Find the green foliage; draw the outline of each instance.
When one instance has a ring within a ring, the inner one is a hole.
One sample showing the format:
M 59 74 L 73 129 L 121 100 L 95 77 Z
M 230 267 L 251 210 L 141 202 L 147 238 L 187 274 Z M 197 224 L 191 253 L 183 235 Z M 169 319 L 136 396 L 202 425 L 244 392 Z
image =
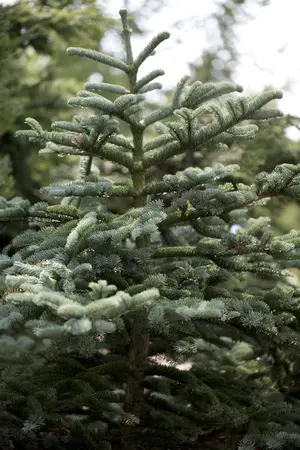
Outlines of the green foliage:
M 215 151 L 254 138 L 258 128 L 256 122 L 281 116 L 277 109 L 264 109 L 269 102 L 281 98 L 281 92 L 273 90 L 245 97 L 239 96 L 243 88 L 233 83 L 201 83 L 185 77 L 179 81 L 168 104 L 154 109 L 147 105 L 143 94 L 161 86 L 154 81 L 163 71 L 155 70 L 140 80 L 138 68 L 170 34 L 164 32 L 155 37 L 137 57 L 133 56 L 126 10 L 120 10 L 126 59 L 122 60 L 94 50 L 72 47 L 67 50 L 76 62 L 81 57 L 121 70 L 127 79 L 126 85 L 90 82 L 69 101 L 69 105 L 91 110 L 75 115 L 72 121 L 56 120 L 48 132 L 41 122 L 31 118 L 25 119 L 29 129 L 18 131 L 17 136 L 42 147 L 42 154 L 80 157 L 79 175 L 75 181 L 63 183 L 56 181 L 42 189 L 42 194 L 60 200 L 60 204 L 34 203 L 19 198 L 0 201 L 0 222 L 29 221 L 29 229 L 16 237 L 1 256 L 0 263 L 5 290 L 0 308 L 1 340 L 1 366 L 0 399 L 5 420 L 0 427 L 3 439 L 10 439 L 17 445 L 50 430 L 60 445 L 66 448 L 99 448 L 116 450 L 163 449 L 289 449 L 300 444 L 299 407 L 296 402 L 286 404 L 280 377 L 274 368 L 274 354 L 288 352 L 292 363 L 300 348 L 298 322 L 300 289 L 288 284 L 283 270 L 299 261 L 300 233 L 292 230 L 279 237 L 271 233 L 268 217 L 251 218 L 251 209 L 264 205 L 273 197 L 283 196 L 299 200 L 300 165 L 280 164 L 271 172 L 260 172 L 248 183 L 230 183 L 239 169 L 237 165 L 212 164 L 204 169 L 193 164 L 174 173 L 162 172 L 170 159 L 184 155 L 193 158 L 195 153 Z M 104 160 L 123 168 L 123 176 L 108 178 L 94 170 L 93 159 Z M 121 133 L 121 124 L 130 130 L 130 138 Z M 115 198 L 117 203 L 112 211 L 111 203 Z

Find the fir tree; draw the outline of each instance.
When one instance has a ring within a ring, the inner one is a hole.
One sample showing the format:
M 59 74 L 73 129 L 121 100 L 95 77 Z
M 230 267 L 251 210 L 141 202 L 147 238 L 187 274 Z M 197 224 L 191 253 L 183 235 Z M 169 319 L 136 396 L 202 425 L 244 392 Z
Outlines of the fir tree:
M 270 198 L 281 196 L 299 198 L 300 165 L 282 164 L 269 173 L 259 173 L 250 185 L 232 184 L 225 181 L 239 170 L 238 166 L 186 167 L 175 174 L 149 175 L 150 170 L 181 154 L 227 146 L 255 136 L 257 126 L 246 121 L 268 120 L 281 115 L 277 109 L 263 109 L 269 101 L 282 97 L 280 92 L 271 90 L 249 97 L 229 95 L 242 92 L 242 88 L 232 83 L 191 83 L 188 76 L 181 79 L 175 88 L 171 102 L 155 110 L 147 107 L 145 94 L 162 86 L 155 80 L 164 73 L 157 69 L 140 78 L 138 72 L 141 65 L 170 34 L 164 32 L 155 37 L 137 57 L 133 56 L 126 10 L 120 10 L 126 59 L 122 60 L 84 48 L 68 48 L 68 54 L 90 59 L 122 71 L 129 78 L 127 87 L 106 83 L 86 83 L 85 89 L 69 100 L 70 106 L 92 109 L 95 113 L 75 115 L 72 122 L 54 122 L 48 132 L 33 118 L 26 119 L 31 130 L 17 132 L 18 137 L 42 144 L 41 154 L 78 155 L 80 164 L 77 181 L 44 186 L 42 193 L 62 200 L 59 204 L 35 203 L 18 198 L 8 201 L 1 199 L 0 220 L 4 222 L 28 220 L 32 227 L 14 239 L 1 256 L 0 262 L 5 290 L 0 310 L 1 337 L 0 430 L 2 440 L 24 449 L 30 440 L 41 446 L 45 439 L 49 448 L 120 449 L 126 450 L 153 449 L 291 449 L 300 445 L 299 410 L 297 403 L 287 404 L 280 390 L 280 379 L 273 359 L 281 352 L 297 356 L 300 346 L 298 323 L 300 290 L 286 282 L 283 268 L 297 260 L 300 234 L 294 230 L 283 236 L 272 236 L 268 218 L 253 219 L 249 213 L 253 206 L 265 204 Z M 94 158 L 104 159 L 124 168 L 124 178 L 112 180 L 92 171 Z M 131 140 L 119 132 L 120 123 L 127 125 L 131 133 Z M 110 209 L 111 199 L 118 199 L 120 208 Z M 115 94 L 115 100 L 106 99 L 106 93 Z M 153 126 L 158 134 L 153 139 Z

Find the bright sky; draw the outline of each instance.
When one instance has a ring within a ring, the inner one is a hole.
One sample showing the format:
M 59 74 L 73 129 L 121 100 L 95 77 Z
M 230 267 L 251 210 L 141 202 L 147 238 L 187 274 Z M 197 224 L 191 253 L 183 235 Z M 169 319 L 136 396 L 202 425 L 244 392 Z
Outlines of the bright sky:
M 237 31 L 238 37 L 237 47 L 241 57 L 239 66 L 234 81 L 243 85 L 245 91 L 258 91 L 267 85 L 271 85 L 276 88 L 284 88 L 284 97 L 280 102 L 280 107 L 283 112 L 300 116 L 300 57 L 299 53 L 300 33 L 300 0 L 271 0 L 269 6 L 261 8 L 255 6 L 256 2 L 249 0 L 249 9 L 254 19 L 243 24 Z M 162 44 L 156 55 L 148 60 L 145 64 L 142 72 L 147 73 L 154 68 L 163 68 L 167 74 L 160 79 L 165 87 L 172 87 L 184 75 L 189 73 L 188 63 L 196 60 L 206 46 L 208 37 L 207 31 L 199 27 L 190 29 L 186 28 L 169 30 L 175 21 L 195 17 L 200 19 L 207 16 L 215 10 L 215 5 L 218 0 L 164 0 L 165 6 L 156 14 L 147 18 L 145 25 L 149 32 L 146 38 L 135 38 L 133 42 L 135 54 L 142 48 L 149 39 L 159 32 L 164 30 L 173 32 L 171 38 Z M 118 10 L 124 6 L 124 0 L 109 0 L 104 2 L 109 13 L 113 16 L 118 17 Z M 108 34 L 105 44 L 106 50 L 115 52 L 118 46 L 114 37 Z M 143 0 L 127 0 L 129 4 L 138 8 Z M 12 3 L 13 0 L 0 0 L 4 4 Z M 181 43 L 177 42 L 180 36 Z

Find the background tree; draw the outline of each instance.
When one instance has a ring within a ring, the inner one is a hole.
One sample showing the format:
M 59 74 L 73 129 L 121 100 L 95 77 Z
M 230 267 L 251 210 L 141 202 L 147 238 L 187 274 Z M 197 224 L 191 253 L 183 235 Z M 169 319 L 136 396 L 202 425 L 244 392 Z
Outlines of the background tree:
M 104 16 L 94 0 L 73 1 L 37 0 L 31 1 L 23 0 L 10 5 L 0 5 L 1 63 L 0 74 L 1 98 L 0 138 L 1 162 L 10 174 L 9 183 L 6 176 L 1 177 L 1 193 L 6 196 L 17 194 L 33 200 L 40 199 L 39 189 L 42 179 L 51 179 L 51 159 L 46 163 L 42 160 L 36 158 L 36 148 L 33 144 L 15 142 L 14 133 L 28 115 L 34 115 L 45 125 L 56 119 L 70 118 L 70 111 L 66 104 L 68 96 L 77 92 L 85 79 L 96 70 L 96 64 L 91 61 L 79 68 L 71 61 L 65 64 L 65 48 L 79 39 L 90 48 L 99 49 L 99 40 L 103 35 L 106 26 L 113 22 Z M 69 176 L 67 166 L 62 169 L 64 178 Z

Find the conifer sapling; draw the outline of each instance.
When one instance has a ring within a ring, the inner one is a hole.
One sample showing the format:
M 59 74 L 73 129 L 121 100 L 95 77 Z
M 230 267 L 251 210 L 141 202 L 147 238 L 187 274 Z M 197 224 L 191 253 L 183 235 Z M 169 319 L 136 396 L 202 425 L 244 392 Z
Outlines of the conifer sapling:
M 31 130 L 17 132 L 18 137 L 40 142 L 44 148 L 39 152 L 79 156 L 80 164 L 78 177 L 74 182 L 53 184 L 42 189 L 42 194 L 60 199 L 58 204 L 49 206 L 46 201 L 32 205 L 24 199 L 1 200 L 0 218 L 2 222 L 29 220 L 31 226 L 6 248 L 0 259 L 6 290 L 0 310 L 1 336 L 1 376 L 0 399 L 6 420 L 0 432 L 19 441 L 30 433 L 54 429 L 64 442 L 90 449 L 217 449 L 289 448 L 300 443 L 297 405 L 286 405 L 276 385 L 276 375 L 269 374 L 270 358 L 277 350 L 300 350 L 297 325 L 300 289 L 286 284 L 281 265 L 298 259 L 299 233 L 294 230 L 284 236 L 272 236 L 268 217 L 251 218 L 251 208 L 281 194 L 299 199 L 300 166 L 283 164 L 270 173 L 259 173 L 251 185 L 233 185 L 225 180 L 240 169 L 236 166 L 184 167 L 178 173 L 149 178 L 149 170 L 183 153 L 229 147 L 233 142 L 254 138 L 257 126 L 254 122 L 280 116 L 279 110 L 262 108 L 271 101 L 282 97 L 280 91 L 272 90 L 246 97 L 228 95 L 242 92 L 240 85 L 193 82 L 185 75 L 175 87 L 171 102 L 154 110 L 147 105 L 145 94 L 162 87 L 156 80 L 165 73 L 158 68 L 143 77 L 138 76 L 140 66 L 170 34 L 164 32 L 153 38 L 138 56 L 133 56 L 127 12 L 120 10 L 125 60 L 81 48 L 68 48 L 68 55 L 94 60 L 119 70 L 127 77 L 127 85 L 119 86 L 105 82 L 89 82 L 68 105 L 91 110 L 75 116 L 72 122 L 53 122 L 51 131 L 46 131 L 32 117 L 25 120 Z M 124 168 L 124 177 L 113 180 L 92 170 L 97 160 L 107 160 Z M 110 210 L 111 199 L 118 199 L 120 205 L 129 199 L 126 211 Z M 128 126 L 128 135 L 120 134 L 120 124 Z M 264 287 L 265 280 L 272 281 L 272 289 Z M 58 423 L 69 432 L 67 439 Z

